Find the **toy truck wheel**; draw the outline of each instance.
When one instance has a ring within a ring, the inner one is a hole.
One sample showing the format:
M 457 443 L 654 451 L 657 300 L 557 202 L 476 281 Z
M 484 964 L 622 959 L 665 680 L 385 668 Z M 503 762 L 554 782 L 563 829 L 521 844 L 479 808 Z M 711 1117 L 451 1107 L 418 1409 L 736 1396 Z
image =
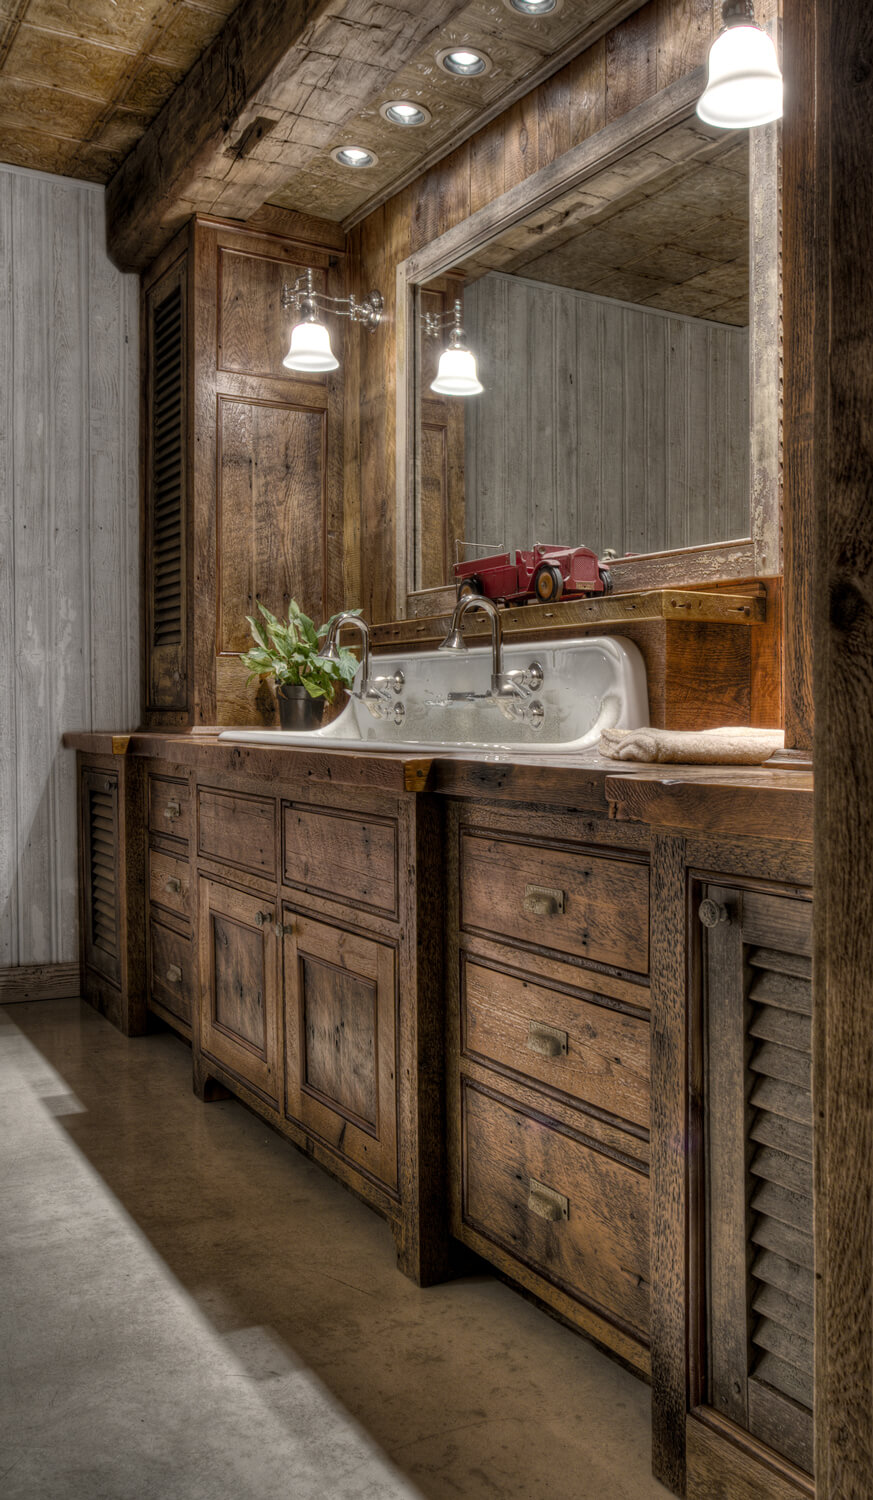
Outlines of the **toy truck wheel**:
M 611 573 L 609 569 L 601 568 L 599 570 L 601 580 L 603 584 L 603 590 L 604 594 L 610 594 L 613 590 L 613 582 Z
M 562 597 L 564 583 L 562 574 L 558 568 L 550 564 L 543 564 L 538 570 L 534 578 L 534 589 L 537 599 L 541 602 L 546 603 L 556 601 Z
M 471 596 L 481 597 L 484 592 L 483 586 L 481 581 L 476 575 L 460 579 L 457 590 L 457 595 L 458 599 Z

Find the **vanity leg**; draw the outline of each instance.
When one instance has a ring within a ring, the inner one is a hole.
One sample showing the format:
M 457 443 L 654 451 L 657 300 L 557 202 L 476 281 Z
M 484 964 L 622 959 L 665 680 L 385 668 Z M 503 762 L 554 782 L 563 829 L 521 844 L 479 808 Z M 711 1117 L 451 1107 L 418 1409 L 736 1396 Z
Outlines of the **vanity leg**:
M 230 1091 L 212 1075 L 201 1057 L 194 1055 L 193 1060 L 193 1074 L 192 1085 L 195 1096 L 202 1102 L 212 1102 L 233 1097 Z

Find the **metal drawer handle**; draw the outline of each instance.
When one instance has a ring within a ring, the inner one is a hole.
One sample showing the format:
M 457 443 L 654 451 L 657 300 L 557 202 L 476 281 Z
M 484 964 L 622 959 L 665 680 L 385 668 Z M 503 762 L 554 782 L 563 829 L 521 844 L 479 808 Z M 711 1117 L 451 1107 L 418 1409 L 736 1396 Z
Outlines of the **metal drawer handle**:
M 275 926 L 275 932 L 277 937 L 282 938 L 288 936 L 292 936 L 294 932 L 293 924 L 287 924 L 277 923 Z
M 167 969 L 165 977 L 168 982 L 173 983 L 179 983 L 182 979 L 182 971 L 181 967 L 175 964 L 170 964 Z
M 170 877 L 165 881 L 164 888 L 166 892 L 179 894 L 182 890 L 182 883 L 180 879 L 176 877 Z
M 700 922 L 709 929 L 713 929 L 722 924 L 729 924 L 731 920 L 730 914 L 724 905 L 706 897 L 701 903 L 698 912 Z
M 527 1206 L 529 1210 L 545 1220 L 552 1222 L 566 1221 L 569 1217 L 569 1202 L 568 1198 L 534 1178 L 530 1178 Z
M 171 800 L 167 802 L 164 811 L 164 815 L 165 819 L 172 822 L 178 820 L 181 816 L 182 811 L 180 802 L 177 800 Z
M 273 914 L 269 912 L 258 911 L 255 915 L 255 922 L 258 927 L 262 928 L 273 921 Z
M 642 1275 L 622 1266 L 619 1266 L 619 1272 L 637 1288 L 649 1285 L 648 1281 Z
M 530 1020 L 528 1033 L 527 1048 L 530 1052 L 547 1057 L 566 1056 L 568 1051 L 568 1033 L 560 1029 L 538 1021 Z
M 551 916 L 563 914 L 565 910 L 565 894 L 562 889 L 533 885 L 525 885 L 524 907 L 527 912 L 539 916 Z

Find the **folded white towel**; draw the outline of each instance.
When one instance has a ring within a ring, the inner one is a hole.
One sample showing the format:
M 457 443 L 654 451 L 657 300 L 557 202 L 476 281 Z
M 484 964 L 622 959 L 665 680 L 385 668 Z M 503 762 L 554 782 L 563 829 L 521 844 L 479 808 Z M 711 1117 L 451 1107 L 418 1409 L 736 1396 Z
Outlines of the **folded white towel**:
M 704 731 L 675 731 L 648 727 L 632 730 L 607 729 L 601 733 L 600 752 L 610 758 L 629 761 L 679 764 L 752 765 L 764 763 L 775 751 L 784 748 L 784 730 L 728 726 Z

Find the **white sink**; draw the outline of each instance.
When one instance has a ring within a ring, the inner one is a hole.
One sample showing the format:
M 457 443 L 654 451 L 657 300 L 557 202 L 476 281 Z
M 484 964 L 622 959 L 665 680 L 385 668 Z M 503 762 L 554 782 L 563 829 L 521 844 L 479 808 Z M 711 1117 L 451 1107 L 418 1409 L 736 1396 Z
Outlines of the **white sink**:
M 371 657 L 371 675 L 389 694 L 386 717 L 375 718 L 360 699 L 351 696 L 343 712 L 331 724 L 310 732 L 235 728 L 222 731 L 220 739 L 242 744 L 281 745 L 434 754 L 465 750 L 541 754 L 579 752 L 595 748 L 603 728 L 638 728 L 649 724 L 645 667 L 637 646 L 622 637 L 590 637 L 549 644 L 504 644 L 504 670 L 528 671 L 535 664 L 542 670 L 542 682 L 516 703 L 523 717 L 507 717 L 503 707 L 490 698 L 491 646 L 476 646 L 461 652 L 436 650 Z M 396 692 L 391 679 L 401 672 L 404 685 Z M 459 695 L 481 695 L 466 701 Z

